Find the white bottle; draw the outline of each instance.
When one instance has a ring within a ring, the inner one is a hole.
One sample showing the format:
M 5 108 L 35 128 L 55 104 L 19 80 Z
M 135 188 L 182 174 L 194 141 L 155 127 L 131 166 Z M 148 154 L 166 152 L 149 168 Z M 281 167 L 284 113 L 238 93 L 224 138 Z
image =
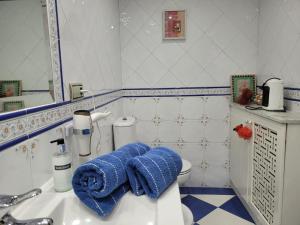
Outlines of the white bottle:
M 64 139 L 58 139 L 50 142 L 51 143 L 57 143 L 58 147 L 58 152 L 53 155 L 52 163 L 53 167 L 54 188 L 56 192 L 65 192 L 71 190 L 72 188 L 71 179 L 72 181 L 72 158 L 70 153 L 66 152 L 65 144 Z

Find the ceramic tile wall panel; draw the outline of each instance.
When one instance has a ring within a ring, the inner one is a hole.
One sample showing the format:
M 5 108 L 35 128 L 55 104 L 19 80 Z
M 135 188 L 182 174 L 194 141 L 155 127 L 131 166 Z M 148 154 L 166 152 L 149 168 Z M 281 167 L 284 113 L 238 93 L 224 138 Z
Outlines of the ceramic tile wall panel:
M 98 111 L 104 111 L 109 110 L 113 112 L 112 116 L 101 123 L 99 122 L 100 137 L 97 127 L 92 140 L 93 148 L 98 149 L 92 156 L 112 151 L 112 122 L 122 114 L 122 102 L 117 100 L 122 97 L 121 84 L 120 44 L 119 31 L 119 12 L 117 0 L 96 0 L 80 1 L 64 0 L 58 1 L 58 10 L 61 34 L 62 56 L 65 93 L 68 101 L 68 82 L 83 82 L 85 88 L 91 90 L 91 94 L 98 94 L 95 99 L 90 98 L 72 103 L 66 102 L 56 106 L 38 110 L 24 111 L 24 115 L 9 119 L 0 121 L 0 189 L 0 193 L 20 193 L 41 185 L 51 177 L 51 156 L 56 146 L 48 144 L 53 138 L 61 137 L 60 128 L 66 124 L 65 122 L 70 120 L 74 111 L 80 109 L 92 109 L 94 104 L 99 107 Z M 24 140 L 23 142 L 12 147 L 6 147 L 17 141 Z M 107 93 L 111 89 L 115 91 Z
M 300 66 L 299 62 L 300 54 L 300 28 L 299 24 L 300 14 L 300 2 L 297 0 L 261 0 L 260 3 L 259 32 L 259 42 L 258 71 L 260 83 L 271 77 L 279 77 L 285 80 L 285 86 L 297 89 L 293 90 L 286 90 L 286 97 L 289 99 L 295 99 L 299 101 L 300 89 Z M 290 109 L 300 111 L 299 102 L 296 101 L 286 102 Z
M 63 137 L 65 124 L 64 124 L 30 139 L 8 149 L 0 153 L 0 193 L 21 193 L 33 188 L 39 187 L 52 177 L 52 156 L 57 150 L 57 146 L 50 144 L 50 141 Z M 95 122 L 95 131 L 92 137 L 92 158 L 112 151 L 113 150 L 112 139 L 112 124 L 117 118 L 121 116 L 121 106 L 122 108 L 121 99 L 97 110 L 98 112 L 111 111 L 113 114 L 106 119 L 98 122 L 98 127 Z M 74 136 L 66 139 L 67 149 L 72 152 L 73 158 L 74 166 L 78 163 L 76 155 L 76 148 L 72 140 Z
M 120 0 L 121 35 L 123 88 L 165 87 L 210 86 L 229 86 L 229 76 L 236 73 L 256 73 L 258 10 L 258 0 L 201 0 L 197 1 L 191 0 L 157 0 L 151 1 L 141 0 Z M 168 9 L 187 9 L 187 33 L 186 40 L 176 41 L 162 41 L 162 12 Z
M 61 42 L 63 69 L 66 100 L 69 99 L 68 87 L 70 82 L 83 82 L 84 88 L 91 91 L 88 95 L 94 94 L 104 90 L 118 89 L 122 88 L 121 74 L 120 51 L 119 13 L 118 0 L 85 0 L 79 1 L 66 0 L 62 1 L 58 1 L 58 11 L 60 24 Z
M 184 158 L 192 162 L 193 166 L 192 179 L 185 185 L 190 186 L 229 187 L 229 166 L 230 168 L 229 155 L 229 97 L 223 96 L 213 96 L 207 97 L 203 97 L 128 97 L 123 99 L 124 111 L 125 115 L 133 116 L 137 118 L 137 135 L 139 140 L 154 146 L 167 146 L 175 150 Z
M 0 194 L 18 194 L 23 192 L 32 188 L 32 180 L 30 164 L 30 157 L 27 147 L 22 145 L 18 145 L 5 151 L 0 154 Z

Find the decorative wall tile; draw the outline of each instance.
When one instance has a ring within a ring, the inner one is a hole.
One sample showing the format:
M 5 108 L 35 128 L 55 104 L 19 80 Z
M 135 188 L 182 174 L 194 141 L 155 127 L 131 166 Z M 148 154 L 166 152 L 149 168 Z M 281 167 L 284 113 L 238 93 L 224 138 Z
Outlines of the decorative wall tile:
M 190 161 L 193 165 L 191 179 L 187 182 L 186 186 L 202 186 L 225 187 L 229 186 L 229 169 L 230 165 L 229 158 L 229 115 L 228 98 L 225 96 L 200 96 L 189 97 L 183 95 L 196 90 L 178 89 L 158 89 L 153 90 L 144 90 L 124 91 L 125 95 L 129 92 L 138 96 L 134 97 L 125 97 L 123 100 L 124 110 L 124 114 L 133 116 L 137 118 L 137 128 L 138 140 L 148 143 L 152 146 L 165 146 L 173 149 L 177 152 L 184 158 Z M 145 109 L 150 109 L 154 117 L 149 119 L 144 116 Z M 173 97 L 174 93 L 183 97 Z M 213 93 L 207 88 L 207 92 Z M 218 111 L 214 113 L 214 108 Z
M 177 97 L 198 96 L 219 96 L 230 95 L 230 88 L 228 87 L 223 87 L 219 86 L 221 87 L 209 87 L 205 88 L 207 87 L 183 88 L 160 88 L 130 89 L 124 89 L 123 96 L 126 97 L 164 97 L 168 96 L 173 97 Z
M 90 98 L 76 102 L 71 103 L 51 109 L 45 110 L 35 113 L 29 114 L 26 116 L 21 117 L 17 117 L 13 119 L 0 122 L 0 146 L 8 142 L 24 136 L 26 137 L 31 134 L 37 131 L 55 124 L 72 118 L 74 111 L 82 109 L 90 110 L 93 109 L 93 105 L 95 101 L 96 106 L 100 106 L 116 100 L 122 97 L 122 91 L 117 90 L 111 93 L 103 94 L 96 96 L 94 100 Z

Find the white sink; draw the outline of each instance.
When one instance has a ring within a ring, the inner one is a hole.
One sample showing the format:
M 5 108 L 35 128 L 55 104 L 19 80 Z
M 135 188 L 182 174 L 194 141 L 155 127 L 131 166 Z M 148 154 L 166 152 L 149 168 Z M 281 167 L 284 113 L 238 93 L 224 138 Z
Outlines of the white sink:
M 55 225 L 137 225 L 184 225 L 183 220 L 178 184 L 174 183 L 159 199 L 155 201 L 150 199 L 146 196 L 137 197 L 130 192 L 127 193 L 121 200 L 110 216 L 104 219 L 100 217 L 83 204 L 79 200 L 72 191 L 64 193 L 57 193 L 52 190 L 52 181 L 51 181 L 43 187 L 43 193 L 39 196 L 33 199 L 28 200 L 11 212 L 13 216 L 19 219 L 30 219 L 44 217 L 49 217 L 53 219 Z

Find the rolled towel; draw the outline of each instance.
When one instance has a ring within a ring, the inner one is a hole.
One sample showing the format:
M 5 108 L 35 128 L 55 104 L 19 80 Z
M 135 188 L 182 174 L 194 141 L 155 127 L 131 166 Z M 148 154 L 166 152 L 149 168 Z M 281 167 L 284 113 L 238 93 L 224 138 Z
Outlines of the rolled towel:
M 72 182 L 73 188 L 75 193 L 83 203 L 95 211 L 101 216 L 106 216 L 110 214 L 116 203 L 128 190 L 124 185 L 128 180 L 126 172 L 126 165 L 127 161 L 136 156 L 141 156 L 151 149 L 150 147 L 141 143 L 135 143 L 133 144 L 129 144 L 124 146 L 110 154 L 104 155 L 86 163 L 85 163 L 78 167 L 74 174 Z M 103 212 L 101 209 L 101 205 L 103 205 Z
M 182 167 L 182 162 L 181 158 L 178 154 L 171 150 L 167 148 L 163 147 L 158 147 L 160 148 L 155 148 L 143 155 L 130 159 L 127 163 L 126 171 L 127 173 L 131 188 L 134 194 L 139 196 L 145 193 L 151 198 L 156 199 L 174 182 L 181 171 Z
M 101 198 L 99 198 L 92 196 L 87 192 L 83 191 L 79 191 L 75 192 L 76 194 L 79 198 L 87 207 L 91 209 L 95 212 L 100 216 L 102 217 L 106 217 L 110 215 L 120 199 L 128 192 L 129 188 L 130 188 L 128 183 L 126 183 L 116 188 L 112 193 L 105 197 Z

